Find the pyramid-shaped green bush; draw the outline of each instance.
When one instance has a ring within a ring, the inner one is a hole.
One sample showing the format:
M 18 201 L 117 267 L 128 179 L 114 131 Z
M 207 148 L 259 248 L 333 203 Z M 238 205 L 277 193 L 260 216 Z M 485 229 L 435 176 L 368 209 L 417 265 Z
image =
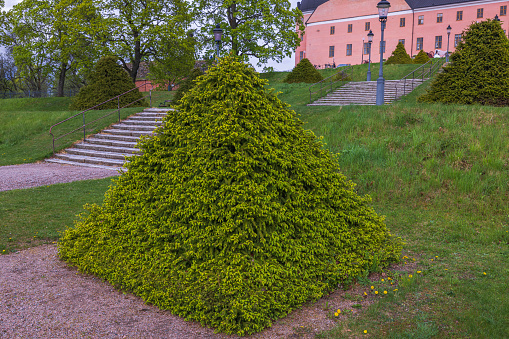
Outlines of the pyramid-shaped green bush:
M 315 83 L 323 80 L 323 77 L 307 58 L 303 58 L 294 68 L 287 76 L 283 82 L 290 83 L 299 83 L 303 82 L 308 83 Z
M 405 48 L 403 44 L 399 42 L 396 47 L 391 56 L 387 59 L 386 64 L 413 64 L 413 61 L 409 54 L 407 53 Z
M 141 142 L 142 156 L 130 158 L 127 172 L 121 175 L 107 193 L 102 206 L 92 205 L 73 228 L 67 229 L 59 244 L 59 257 L 85 272 L 94 274 L 125 290 L 131 291 L 148 302 L 190 320 L 195 320 L 223 332 L 243 335 L 260 331 L 309 300 L 315 300 L 358 276 L 375 262 L 382 267 L 399 258 L 400 242 L 389 234 L 383 220 L 369 205 L 370 197 L 357 195 L 353 184 L 340 173 L 336 157 L 328 152 L 312 132 L 304 130 L 294 111 L 265 88 L 266 83 L 255 71 L 232 56 L 227 56 L 197 80 L 197 84 L 180 102 L 176 111 L 166 117 L 156 135 Z
M 428 55 L 425 51 L 421 49 L 417 55 L 415 57 L 413 61 L 416 64 L 423 64 L 427 63 L 430 59 Z
M 89 78 L 89 84 L 81 88 L 78 94 L 73 101 L 70 108 L 76 110 L 84 110 L 95 106 L 123 93 L 124 93 L 136 87 L 128 74 L 117 62 L 117 58 L 113 56 L 104 56 L 97 63 Z M 130 103 L 136 102 L 129 107 L 147 106 L 146 100 L 139 100 L 144 96 L 136 89 L 120 98 L 120 108 Z M 103 109 L 117 108 L 119 103 L 115 100 L 111 101 L 96 108 Z
M 478 103 L 486 105 L 505 106 L 509 105 L 509 42 L 498 20 L 488 20 L 472 24 L 463 34 L 463 40 L 457 47 L 456 51 L 450 56 L 450 62 L 432 83 L 430 88 L 426 94 L 419 98 L 420 101 L 449 103 L 470 104 Z

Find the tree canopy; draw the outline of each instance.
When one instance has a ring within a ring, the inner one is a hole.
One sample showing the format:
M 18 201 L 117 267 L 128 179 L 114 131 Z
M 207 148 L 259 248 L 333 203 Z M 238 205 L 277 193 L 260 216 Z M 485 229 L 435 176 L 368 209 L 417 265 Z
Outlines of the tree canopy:
M 253 0 L 234 1 L 228 0 L 195 0 L 196 22 L 201 29 L 201 37 L 203 42 L 208 45 L 209 51 L 213 51 L 215 44 L 211 36 L 214 27 L 219 23 L 224 32 L 222 40 L 222 53 L 232 52 L 236 55 L 246 57 L 254 57 L 258 59 L 258 65 L 264 64 L 269 60 L 281 61 L 284 57 L 289 57 L 300 43 L 300 35 L 304 30 L 302 19 L 302 12 L 296 8 L 292 9 L 289 0 L 267 0 L 263 1 Z

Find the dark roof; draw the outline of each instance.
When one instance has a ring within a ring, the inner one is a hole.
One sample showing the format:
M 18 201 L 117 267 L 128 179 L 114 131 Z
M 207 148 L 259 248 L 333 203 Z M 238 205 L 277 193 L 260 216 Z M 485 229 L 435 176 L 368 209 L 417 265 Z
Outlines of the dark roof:
M 412 9 L 429 7 L 446 5 L 455 4 L 459 4 L 463 3 L 472 2 L 472 0 L 405 0 L 407 3 Z
M 328 1 L 329 0 L 301 0 L 303 1 L 297 4 L 297 5 L 299 9 L 303 12 L 314 10 L 319 6 L 324 3 Z

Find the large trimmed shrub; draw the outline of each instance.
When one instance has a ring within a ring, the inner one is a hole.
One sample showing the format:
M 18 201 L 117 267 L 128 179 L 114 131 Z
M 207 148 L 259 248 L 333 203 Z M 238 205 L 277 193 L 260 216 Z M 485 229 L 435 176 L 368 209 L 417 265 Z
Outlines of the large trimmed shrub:
M 472 24 L 463 34 L 463 40 L 458 46 L 456 50 L 450 57 L 450 62 L 432 83 L 428 92 L 419 99 L 420 101 L 450 103 L 471 104 L 478 103 L 486 105 L 504 106 L 509 105 L 509 41 L 506 36 L 498 21 L 488 19 L 488 20 Z
M 178 102 L 195 84 L 195 79 L 204 74 L 201 70 L 202 69 L 195 67 L 197 68 L 193 68 L 187 78 L 182 81 L 179 85 L 175 94 L 172 101 L 174 103 L 178 103 Z
M 166 117 L 163 125 L 154 136 L 139 143 L 144 155 L 131 157 L 125 171 L 107 193 L 103 205 L 91 205 L 74 227 L 67 230 L 59 243 L 59 257 L 85 272 L 95 274 L 124 290 L 131 291 L 150 303 L 190 320 L 195 320 L 224 332 L 243 335 L 260 331 L 309 300 L 316 300 L 344 283 L 350 282 L 373 266 L 383 267 L 399 258 L 401 243 L 389 234 L 384 221 L 369 205 L 370 197 L 357 195 L 353 184 L 340 173 L 336 157 L 328 152 L 312 132 L 304 130 L 294 111 L 265 88 L 266 84 L 251 67 L 239 62 L 231 55 L 222 59 L 204 75 L 180 102 L 176 111 Z
M 84 110 L 90 108 L 128 91 L 136 87 L 128 74 L 117 62 L 117 58 L 113 56 L 107 56 L 101 58 L 97 63 L 89 78 L 89 84 L 81 88 L 78 94 L 73 100 L 70 108 L 76 110 Z M 125 95 L 120 98 L 120 107 L 121 107 L 142 98 L 142 94 L 136 89 Z M 101 109 L 117 108 L 118 104 L 117 100 L 113 100 L 96 108 Z M 147 106 L 146 100 L 140 100 L 129 107 L 142 106 Z
M 415 57 L 413 61 L 413 63 L 418 64 L 423 64 L 427 63 L 430 59 L 428 55 L 425 51 L 421 49 L 417 55 Z
M 303 82 L 308 83 L 315 83 L 323 80 L 323 77 L 307 58 L 303 58 L 294 68 L 287 76 L 284 81 L 287 83 L 299 83 Z
M 412 64 L 414 63 L 412 59 L 408 53 L 407 53 L 405 48 L 403 44 L 399 42 L 396 47 L 392 54 L 387 60 L 384 64 Z

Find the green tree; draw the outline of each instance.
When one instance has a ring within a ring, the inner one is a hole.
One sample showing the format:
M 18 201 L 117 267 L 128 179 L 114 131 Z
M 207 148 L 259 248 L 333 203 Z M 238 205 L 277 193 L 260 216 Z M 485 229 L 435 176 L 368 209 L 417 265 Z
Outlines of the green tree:
M 71 105 L 71 109 L 78 110 L 82 110 L 90 108 L 102 103 L 116 96 L 132 90 L 131 92 L 119 98 L 119 101 L 113 100 L 96 108 L 98 109 L 117 108 L 118 104 L 122 107 L 135 101 L 139 100 L 130 106 L 146 106 L 146 102 L 141 100 L 142 96 L 138 89 L 134 89 L 134 84 L 126 71 L 118 64 L 116 56 L 107 56 L 100 59 L 93 71 L 90 75 L 89 84 L 81 88 L 78 94 L 73 100 Z
M 163 127 L 152 137 L 144 139 L 140 145 L 143 155 L 131 157 L 125 171 L 107 193 L 103 204 L 91 206 L 74 228 L 68 229 L 59 242 L 60 257 L 85 272 L 100 276 L 116 286 L 133 292 L 148 302 L 190 320 L 196 320 L 219 331 L 244 335 L 262 330 L 310 300 L 316 300 L 375 266 L 384 267 L 400 258 L 401 244 L 389 234 L 383 218 L 369 206 L 370 198 L 356 194 L 355 185 L 341 174 L 336 157 L 327 150 L 316 136 L 303 128 L 295 113 L 270 90 L 252 67 L 229 55 L 208 70 L 163 122 Z
M 149 0 L 128 1 L 124 0 L 96 0 L 96 5 L 99 9 L 104 19 L 100 27 L 96 30 L 98 34 L 97 38 L 104 43 L 110 54 L 118 57 L 123 67 L 130 75 L 134 83 L 136 79 L 141 62 L 154 61 L 155 57 L 164 60 L 164 53 L 168 51 L 164 43 L 171 41 L 177 50 L 182 47 L 177 42 L 186 42 L 192 18 L 186 0 L 161 0 L 157 1 Z M 165 59 L 168 64 L 176 59 L 171 56 Z M 183 49 L 188 48 L 184 44 Z M 184 57 L 188 56 L 185 52 Z M 173 57 L 178 56 L 174 53 Z M 103 36 L 104 32 L 108 34 Z
M 236 55 L 246 57 L 254 57 L 258 59 L 258 65 L 264 64 L 270 60 L 280 61 L 285 57 L 289 57 L 300 43 L 300 35 L 304 30 L 302 19 L 302 13 L 298 8 L 291 9 L 290 0 L 267 0 L 263 1 L 253 0 L 234 1 L 230 0 L 195 0 L 195 7 L 197 23 L 201 29 L 202 41 L 209 46 L 209 53 L 215 49 L 215 42 L 211 36 L 214 27 L 219 24 L 224 31 L 222 42 L 222 54 L 231 51 Z
M 407 53 L 404 45 L 400 42 L 399 42 L 392 54 L 387 60 L 384 64 L 410 64 L 414 63 L 412 59 L 408 53 Z
M 428 62 L 430 58 L 429 58 L 428 54 L 423 50 L 420 50 L 420 51 L 416 56 L 413 61 L 416 64 L 424 64 Z
M 309 83 L 315 83 L 321 81 L 323 77 L 307 58 L 303 58 L 292 71 L 286 77 L 284 81 L 288 83 L 298 83 L 302 82 Z
M 172 102 L 174 103 L 178 103 L 186 93 L 190 91 L 190 89 L 194 87 L 196 78 L 204 74 L 203 73 L 200 69 L 201 68 L 194 68 L 188 75 L 185 80 L 180 83 L 178 88 L 173 98 Z
M 463 38 L 456 50 L 450 57 L 450 64 L 444 67 L 444 71 L 436 77 L 427 93 L 421 97 L 419 101 L 449 103 L 472 104 L 476 103 L 487 105 L 505 106 L 509 105 L 509 41 L 502 28 L 500 22 L 488 19 L 488 20 L 472 24 L 463 34 Z

